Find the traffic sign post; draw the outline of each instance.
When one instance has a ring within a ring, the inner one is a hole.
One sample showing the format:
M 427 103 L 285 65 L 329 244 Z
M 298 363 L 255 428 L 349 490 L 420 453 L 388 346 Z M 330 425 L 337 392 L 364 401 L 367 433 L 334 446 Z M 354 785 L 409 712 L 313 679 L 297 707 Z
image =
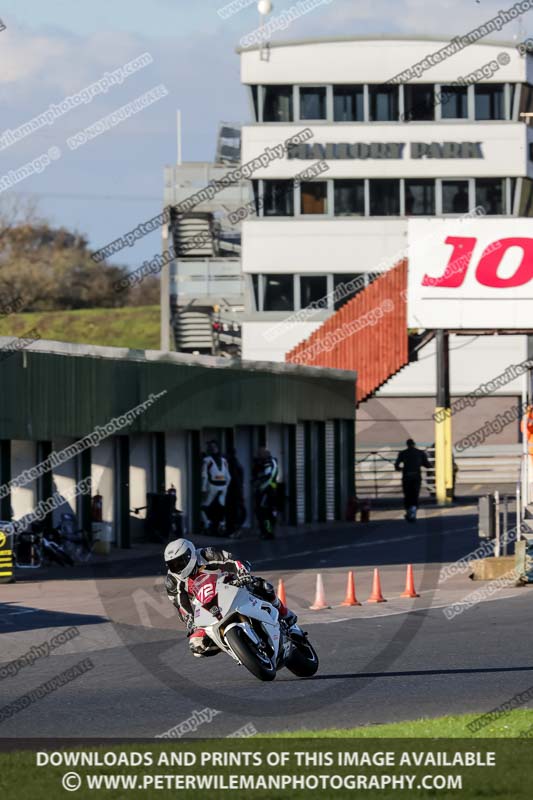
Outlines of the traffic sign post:
M 14 542 L 14 537 L 13 532 L 9 530 L 9 523 L 0 524 L 0 584 L 15 583 L 14 568 L 14 556 L 13 552 Z

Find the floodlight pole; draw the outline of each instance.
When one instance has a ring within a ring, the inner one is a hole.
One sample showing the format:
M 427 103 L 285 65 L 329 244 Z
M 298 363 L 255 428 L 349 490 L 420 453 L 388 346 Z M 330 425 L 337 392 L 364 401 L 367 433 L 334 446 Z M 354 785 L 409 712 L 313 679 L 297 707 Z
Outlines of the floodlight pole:
M 267 0 L 259 0 L 258 5 L 258 9 L 260 21 L 261 41 L 259 49 L 259 56 L 261 61 L 269 61 L 270 55 L 270 51 L 269 42 L 263 38 L 263 33 L 266 19 L 272 10 L 272 3 Z

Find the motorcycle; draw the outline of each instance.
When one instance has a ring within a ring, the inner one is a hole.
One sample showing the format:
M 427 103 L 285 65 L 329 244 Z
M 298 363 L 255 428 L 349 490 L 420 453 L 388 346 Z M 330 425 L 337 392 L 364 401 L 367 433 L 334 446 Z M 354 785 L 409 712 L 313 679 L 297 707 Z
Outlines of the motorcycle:
M 193 580 L 192 599 L 195 626 L 203 628 L 210 639 L 224 652 L 262 681 L 273 681 L 278 671 L 284 667 L 299 677 L 310 677 L 316 673 L 319 664 L 318 657 L 305 632 L 296 623 L 290 627 L 279 617 L 278 610 L 271 604 L 253 594 L 254 576 L 236 577 L 225 572 L 203 572 Z
M 15 563 L 18 568 L 41 568 L 46 562 L 65 566 L 74 566 L 74 560 L 65 547 L 63 539 L 58 531 L 53 531 L 49 534 L 45 533 L 41 522 L 32 522 L 28 529 L 16 535 L 15 540 Z

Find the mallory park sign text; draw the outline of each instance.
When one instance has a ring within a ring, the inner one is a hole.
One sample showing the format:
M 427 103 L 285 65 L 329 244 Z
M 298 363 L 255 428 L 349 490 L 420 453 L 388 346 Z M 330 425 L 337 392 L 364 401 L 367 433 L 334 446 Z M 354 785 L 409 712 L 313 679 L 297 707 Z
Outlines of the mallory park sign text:
M 352 143 L 300 144 L 288 145 L 288 159 L 317 160 L 340 159 L 403 159 L 407 143 L 393 143 L 373 142 L 371 143 Z M 410 142 L 410 159 L 480 159 L 484 158 L 481 142 L 432 142 L 428 143 L 418 142 Z

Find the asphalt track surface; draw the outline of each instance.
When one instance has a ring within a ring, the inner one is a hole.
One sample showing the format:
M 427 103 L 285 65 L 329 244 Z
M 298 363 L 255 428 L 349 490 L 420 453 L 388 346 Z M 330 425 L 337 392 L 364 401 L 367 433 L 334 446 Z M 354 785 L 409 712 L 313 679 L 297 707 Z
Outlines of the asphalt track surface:
M 474 515 L 455 510 L 444 514 L 427 510 L 415 527 L 398 518 L 379 520 L 356 532 L 334 527 L 321 533 L 294 536 L 274 543 L 244 541 L 231 545 L 233 551 L 254 561 L 256 572 L 274 580 L 283 575 L 290 604 L 295 608 L 319 653 L 320 669 L 314 678 L 301 681 L 283 669 L 273 683 L 261 683 L 223 654 L 203 660 L 190 657 L 183 631 L 162 591 L 162 567 L 158 557 L 60 573 L 40 582 L 35 574 L 25 582 L 0 587 L 0 676 L 2 666 L 72 625 L 79 627 L 79 636 L 11 676 L 0 679 L 0 711 L 25 693 L 88 657 L 94 668 L 0 723 L 0 738 L 65 737 L 141 738 L 158 736 L 207 708 L 218 712 L 187 735 L 226 736 L 251 723 L 258 732 L 347 727 L 466 712 L 486 712 L 533 686 L 533 646 L 531 632 L 532 589 L 505 590 L 448 621 L 441 607 L 480 586 L 463 577 L 441 589 L 437 581 L 441 565 L 465 555 L 477 546 Z M 310 613 L 316 571 L 322 571 L 332 607 L 341 602 L 348 568 L 355 569 L 358 593 L 363 601 L 368 595 L 373 567 L 379 566 L 388 604 Z M 420 600 L 400 600 L 406 562 L 413 562 Z

